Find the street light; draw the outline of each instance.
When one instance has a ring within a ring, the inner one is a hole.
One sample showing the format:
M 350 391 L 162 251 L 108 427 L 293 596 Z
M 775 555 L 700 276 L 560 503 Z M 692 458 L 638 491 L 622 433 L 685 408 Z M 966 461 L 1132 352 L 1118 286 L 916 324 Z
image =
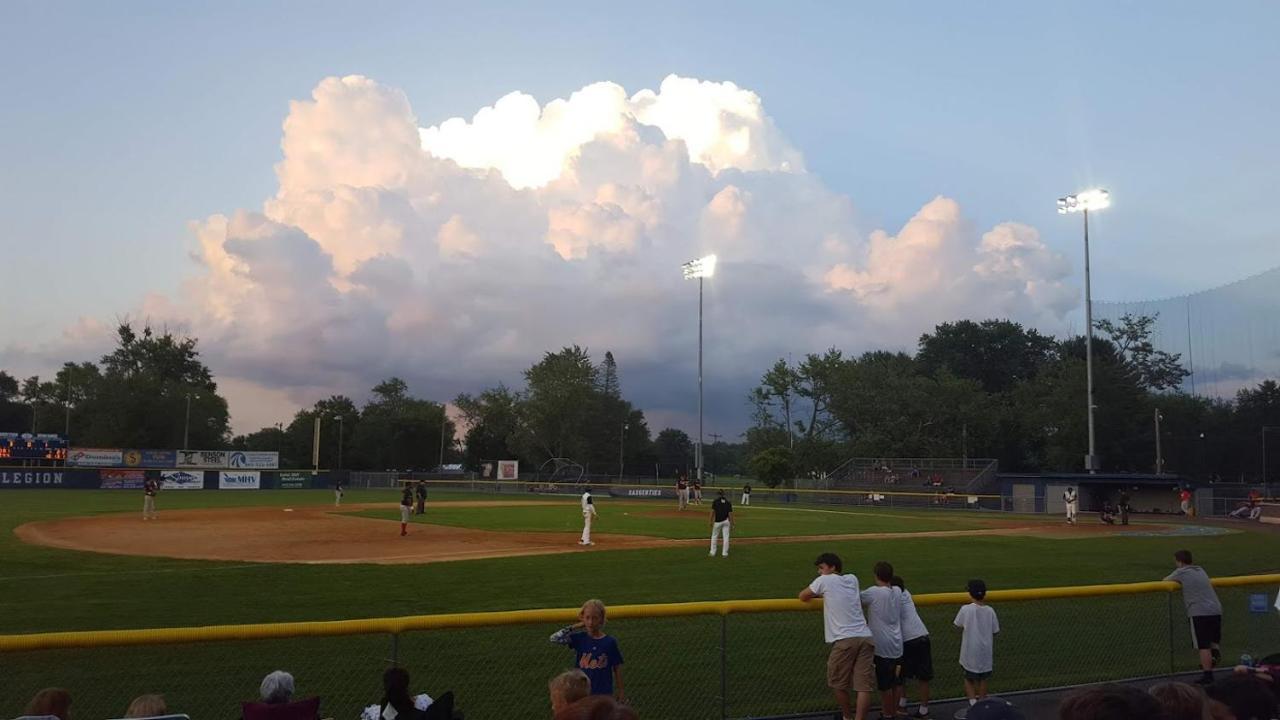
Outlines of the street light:
M 189 432 L 190 422 L 191 402 L 193 398 L 198 399 L 201 397 L 196 393 L 186 393 L 186 406 L 183 443 L 182 449 L 189 449 Z
M 343 466 L 342 455 L 343 455 L 344 433 L 344 417 L 340 415 L 336 415 L 332 418 L 339 423 L 339 438 L 337 458 L 337 468 L 335 469 L 341 470 Z
M 683 279 L 697 279 L 699 290 L 698 321 L 698 439 L 695 458 L 696 464 L 696 477 L 700 483 L 703 476 L 703 279 L 714 276 L 717 262 L 717 257 L 713 254 L 682 264 Z
M 1157 407 L 1154 412 L 1155 438 L 1155 443 L 1156 459 L 1155 470 L 1157 475 L 1163 474 L 1164 462 L 1162 451 L 1161 428 L 1160 424 L 1163 418 L 1162 414 Z
M 625 421 L 621 423 L 619 458 L 619 482 L 621 482 L 623 477 L 625 438 L 625 433 L 628 428 L 629 430 L 629 424 Z
M 1098 467 L 1098 458 L 1096 454 L 1094 415 L 1092 345 L 1092 316 L 1088 218 L 1090 209 L 1096 211 L 1110 207 L 1109 192 L 1101 189 L 1092 189 L 1058 199 L 1057 204 L 1059 214 L 1082 212 L 1084 221 L 1084 232 L 1086 299 L 1086 340 L 1088 439 L 1089 446 L 1086 467 L 1090 474 L 1096 474 Z

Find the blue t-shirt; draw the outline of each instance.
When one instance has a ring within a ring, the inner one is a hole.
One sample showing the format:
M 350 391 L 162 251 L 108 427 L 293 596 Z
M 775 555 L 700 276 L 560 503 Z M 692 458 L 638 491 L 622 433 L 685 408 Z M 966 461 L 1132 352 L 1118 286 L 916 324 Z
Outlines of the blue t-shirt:
M 616 638 L 606 635 L 595 639 L 585 632 L 576 632 L 569 637 L 568 646 L 575 651 L 577 657 L 576 666 L 587 675 L 590 682 L 591 693 L 597 695 L 613 695 L 613 668 L 624 663 Z

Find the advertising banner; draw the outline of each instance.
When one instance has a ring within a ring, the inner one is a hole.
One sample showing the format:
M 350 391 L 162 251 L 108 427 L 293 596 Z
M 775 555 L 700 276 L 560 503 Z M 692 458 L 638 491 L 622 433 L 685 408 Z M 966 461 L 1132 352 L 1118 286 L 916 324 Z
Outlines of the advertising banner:
M 203 490 L 204 482 L 203 473 L 180 470 L 161 471 L 161 487 L 165 490 Z
M 71 466 L 104 467 L 120 467 L 123 463 L 123 455 L 120 449 L 76 448 L 71 448 L 67 458 L 67 464 Z
M 228 467 L 228 452 L 222 451 L 178 450 L 176 454 L 176 461 L 173 467 L 182 468 L 216 469 Z
M 148 450 L 128 449 L 123 451 L 123 465 L 127 467 L 168 468 L 174 467 L 176 463 L 176 451 L 170 450 Z
M 310 477 L 309 473 L 299 472 L 283 472 L 279 474 L 279 488 L 284 489 L 305 489 L 310 487 Z
M 517 480 L 519 476 L 518 471 L 518 461 L 511 460 L 509 461 L 498 461 L 498 467 L 497 480 Z
M 145 481 L 145 472 L 140 470 L 101 470 L 101 489 L 142 489 Z
M 609 487 L 609 495 L 619 497 L 648 498 L 676 498 L 675 489 L 663 487 L 634 487 L 630 488 Z
M 278 452 L 231 451 L 228 456 L 228 466 L 233 468 L 256 469 L 275 469 L 279 467 Z
M 219 473 L 219 490 L 255 490 L 260 488 L 260 473 L 256 471 L 225 471 Z

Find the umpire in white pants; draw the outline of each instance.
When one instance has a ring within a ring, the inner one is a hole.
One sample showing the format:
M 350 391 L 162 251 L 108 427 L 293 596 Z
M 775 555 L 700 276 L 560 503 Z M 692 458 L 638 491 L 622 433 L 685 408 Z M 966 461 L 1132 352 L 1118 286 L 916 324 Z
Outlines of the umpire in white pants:
M 717 535 L 723 535 L 723 545 L 722 556 L 727 557 L 729 553 L 730 533 L 733 524 L 732 515 L 732 507 L 723 490 L 718 490 L 718 496 L 711 505 L 711 519 L 712 527 L 710 543 L 710 556 L 715 556 L 717 547 Z

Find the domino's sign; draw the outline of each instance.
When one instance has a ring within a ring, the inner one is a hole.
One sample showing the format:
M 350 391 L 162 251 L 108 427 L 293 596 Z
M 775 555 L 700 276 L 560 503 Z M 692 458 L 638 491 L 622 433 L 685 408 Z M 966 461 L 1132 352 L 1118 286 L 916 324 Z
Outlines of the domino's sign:
M 231 451 L 228 456 L 228 465 L 233 468 L 254 469 L 277 469 L 279 465 L 277 452 Z
M 225 471 L 219 473 L 219 490 L 255 490 L 260 488 L 260 473 L 256 471 Z

